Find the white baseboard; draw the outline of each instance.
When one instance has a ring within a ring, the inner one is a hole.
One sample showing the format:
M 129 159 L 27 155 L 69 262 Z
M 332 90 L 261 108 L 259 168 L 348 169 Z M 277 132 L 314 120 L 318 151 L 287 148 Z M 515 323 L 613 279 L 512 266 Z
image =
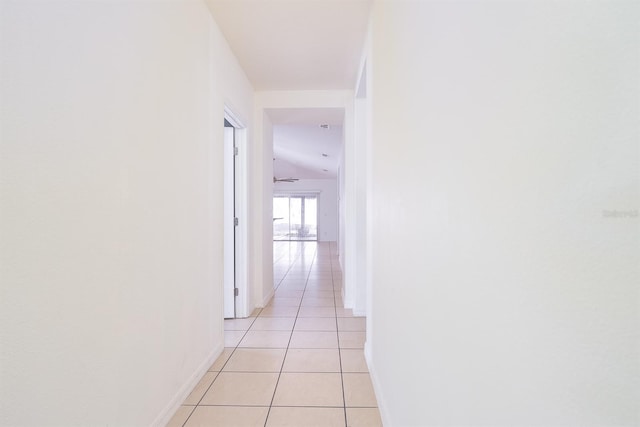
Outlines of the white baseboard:
M 275 293 L 275 288 L 271 290 L 270 291 L 265 297 L 262 302 L 262 304 L 260 308 L 262 308 L 266 307 L 269 302 L 274 295 Z
M 353 316 L 358 317 L 366 317 L 366 310 L 359 310 L 353 309 Z
M 166 426 L 181 405 L 208 370 L 209 368 L 222 353 L 224 348 L 224 344 L 222 341 L 214 350 L 201 364 L 182 387 L 178 391 L 170 401 L 166 407 L 160 413 L 156 418 L 151 425 L 154 427 L 162 427 Z
M 382 425 L 386 426 L 390 426 L 391 424 L 387 409 L 386 401 L 382 389 L 382 387 L 378 378 L 377 373 L 375 366 L 372 361 L 371 351 L 371 347 L 368 341 L 365 344 L 364 352 L 366 363 L 367 363 L 370 375 L 377 401 L 378 407 L 382 422 Z

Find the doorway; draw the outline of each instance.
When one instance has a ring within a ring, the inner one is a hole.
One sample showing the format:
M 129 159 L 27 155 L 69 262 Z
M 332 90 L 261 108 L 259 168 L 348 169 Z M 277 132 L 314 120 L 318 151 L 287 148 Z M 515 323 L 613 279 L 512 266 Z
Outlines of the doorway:
M 225 107 L 224 124 L 223 152 L 224 158 L 224 219 L 223 223 L 224 231 L 224 249 L 223 298 L 223 311 L 225 319 L 247 317 L 249 296 L 247 286 L 247 224 L 246 201 L 247 197 L 246 178 L 246 129 L 242 126 L 241 122 L 229 109 Z
M 318 198 L 317 194 L 275 194 L 273 200 L 273 237 L 275 241 L 318 241 Z

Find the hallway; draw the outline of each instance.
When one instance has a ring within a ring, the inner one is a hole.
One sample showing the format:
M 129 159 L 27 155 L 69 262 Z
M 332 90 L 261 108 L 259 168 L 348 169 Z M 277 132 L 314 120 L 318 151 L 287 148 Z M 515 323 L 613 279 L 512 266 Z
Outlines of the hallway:
M 376 401 L 363 353 L 365 337 L 365 318 L 352 316 L 351 311 L 342 308 L 341 291 L 341 274 L 334 243 L 300 242 L 274 242 L 274 271 L 275 295 L 268 306 L 253 313 L 252 318 L 225 320 L 225 350 L 185 401 L 168 425 L 172 426 L 361 426 L 374 427 L 381 424 Z

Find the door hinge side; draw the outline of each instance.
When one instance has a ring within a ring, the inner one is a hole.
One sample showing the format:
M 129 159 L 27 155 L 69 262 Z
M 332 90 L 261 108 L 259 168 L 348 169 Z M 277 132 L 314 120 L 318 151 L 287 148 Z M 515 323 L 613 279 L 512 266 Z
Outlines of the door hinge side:
M 237 226 L 239 225 L 239 221 L 237 217 L 235 218 L 234 219 L 234 225 Z
M 234 296 L 236 296 L 236 298 L 239 294 L 239 288 L 234 288 Z
M 236 155 L 238 155 L 238 147 L 235 147 L 234 145 L 234 155 L 238 156 Z

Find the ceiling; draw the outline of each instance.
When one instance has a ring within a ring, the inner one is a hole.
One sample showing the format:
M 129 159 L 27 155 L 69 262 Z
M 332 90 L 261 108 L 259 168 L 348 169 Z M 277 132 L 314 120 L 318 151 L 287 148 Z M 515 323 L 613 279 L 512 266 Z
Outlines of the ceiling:
M 342 90 L 355 88 L 369 17 L 372 0 L 205 0 L 214 18 L 256 91 L 273 90 Z M 274 175 L 279 178 L 319 179 L 336 178 L 339 158 L 342 148 L 344 111 L 340 108 L 266 109 L 274 127 Z M 329 129 L 320 128 L 320 124 L 329 124 Z
M 267 109 L 266 111 L 273 124 L 274 176 L 278 178 L 321 179 L 335 179 L 337 175 L 338 164 L 342 149 L 344 111 L 340 108 L 307 108 L 305 109 Z
M 206 0 L 208 7 L 247 75 L 255 90 L 328 90 L 351 89 L 355 87 L 360 60 L 367 27 L 371 0 Z
M 316 127 L 322 124 L 328 124 L 334 126 L 342 126 L 344 119 L 344 108 L 268 108 L 264 110 L 268 115 L 273 125 L 311 125 Z

